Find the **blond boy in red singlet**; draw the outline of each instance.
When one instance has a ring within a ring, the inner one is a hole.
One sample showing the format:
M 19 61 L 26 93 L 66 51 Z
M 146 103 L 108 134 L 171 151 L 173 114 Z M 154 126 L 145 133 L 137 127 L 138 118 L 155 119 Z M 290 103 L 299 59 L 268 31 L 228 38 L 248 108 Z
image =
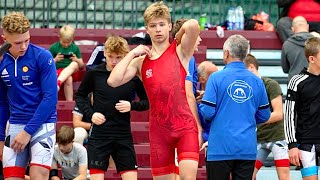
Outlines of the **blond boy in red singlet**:
M 170 179 L 174 179 L 175 166 L 174 161 L 174 149 L 177 147 L 180 176 L 181 180 L 192 179 L 196 179 L 199 155 L 199 147 L 198 132 L 202 127 L 197 127 L 197 123 L 188 105 L 185 90 L 185 80 L 189 62 L 194 52 L 194 48 L 200 32 L 199 26 L 197 21 L 193 19 L 186 21 L 180 30 L 176 35 L 175 39 L 170 45 L 169 40 L 169 34 L 172 27 L 170 15 L 168 7 L 161 2 L 155 2 L 145 10 L 144 15 L 147 33 L 149 34 L 152 42 L 152 47 L 150 50 L 147 46 L 141 45 L 132 50 L 114 69 L 108 79 L 108 84 L 115 87 L 122 85 L 137 75 L 142 79 L 147 93 L 150 105 L 150 154 L 152 173 L 155 180 Z

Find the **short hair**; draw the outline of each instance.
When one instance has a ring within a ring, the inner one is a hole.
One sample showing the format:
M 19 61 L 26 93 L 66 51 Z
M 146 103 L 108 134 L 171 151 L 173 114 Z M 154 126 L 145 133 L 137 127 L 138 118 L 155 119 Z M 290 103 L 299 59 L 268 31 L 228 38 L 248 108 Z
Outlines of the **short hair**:
M 75 135 L 74 130 L 72 127 L 64 125 L 65 126 L 63 126 L 58 130 L 57 135 L 57 143 L 60 144 L 65 145 L 70 143 L 73 142 L 74 138 Z
M 178 33 L 182 26 L 187 20 L 188 22 L 188 19 L 184 18 L 180 18 L 182 19 L 179 19 L 175 22 L 171 31 L 173 37 L 175 37 L 176 33 Z
M 59 33 L 60 37 L 68 41 L 72 41 L 74 37 L 75 33 L 75 29 L 71 26 L 69 25 L 65 25 L 61 28 L 60 29 Z
M 113 53 L 113 52 L 117 54 L 126 54 L 130 51 L 128 43 L 125 39 L 119 36 L 111 34 L 106 41 L 104 45 L 105 48 L 107 53 Z
M 249 44 L 248 40 L 244 37 L 240 35 L 236 34 L 229 37 L 225 42 L 223 46 L 223 50 L 228 50 L 230 54 L 233 58 L 239 58 L 242 62 L 245 57 L 246 57 L 248 50 Z
M 18 33 L 23 34 L 30 30 L 30 22 L 26 16 L 23 13 L 19 12 L 11 12 L 3 17 L 2 20 L 1 27 L 2 25 L 3 30 L 9 33 Z
M 149 7 L 148 6 L 144 13 L 144 17 L 145 25 L 147 25 L 152 18 L 163 18 L 167 20 L 169 24 L 170 22 L 171 24 L 171 17 L 170 12 L 168 6 L 167 6 L 161 1 L 151 4 Z
M 305 55 L 309 63 L 309 56 L 315 56 L 319 53 L 320 49 L 320 38 L 318 37 L 312 37 L 306 40 L 304 49 Z
M 257 59 L 251 54 L 246 54 L 248 55 L 244 58 L 243 62 L 244 61 L 246 67 L 247 67 L 251 64 L 253 64 L 257 70 L 259 69 L 259 65 Z
M 197 69 L 198 73 L 198 77 L 207 77 L 212 73 L 216 71 L 213 70 L 213 66 L 217 71 L 218 69 L 215 64 L 211 61 L 206 60 L 206 61 L 201 62 L 198 66 Z

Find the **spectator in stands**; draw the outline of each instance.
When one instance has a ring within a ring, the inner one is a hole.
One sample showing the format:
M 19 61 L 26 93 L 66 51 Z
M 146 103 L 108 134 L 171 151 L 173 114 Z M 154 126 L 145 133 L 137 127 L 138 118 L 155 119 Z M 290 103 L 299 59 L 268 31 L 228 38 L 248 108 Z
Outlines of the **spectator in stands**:
M 77 105 L 76 105 L 72 113 L 73 113 L 73 125 L 75 133 L 74 143 L 75 142 L 76 142 L 80 144 L 83 144 L 85 140 L 87 140 L 90 128 L 92 123 L 91 119 L 87 119 L 80 110 Z M 88 95 L 87 102 L 91 107 L 92 109 L 93 103 L 93 97 L 92 93 L 89 93 Z
M 57 134 L 57 145 L 55 145 L 54 152 L 53 162 L 51 167 L 50 176 L 50 180 L 70 179 L 85 180 L 87 179 L 87 151 L 85 147 L 80 144 L 74 142 L 74 130 L 72 127 L 63 125 L 58 131 Z M 59 178 L 58 173 L 58 166 L 61 167 L 62 174 L 62 178 Z
M 211 122 L 208 144 L 207 157 L 207 179 L 214 180 L 229 179 L 231 173 L 233 179 L 252 179 L 256 155 L 256 124 L 263 123 L 269 119 L 270 113 L 268 99 L 265 88 L 261 79 L 250 72 L 246 69 L 243 60 L 246 56 L 249 44 L 247 39 L 240 35 L 231 35 L 225 42 L 223 48 L 223 57 L 226 67 L 222 70 L 211 74 L 206 85 L 205 93 L 200 105 L 201 113 L 203 117 L 206 121 Z
M 25 173 L 25 169 L 30 159 L 31 160 L 30 175 L 31 179 L 48 179 L 50 167 L 52 162 L 53 148 L 55 140 L 56 107 L 57 101 L 57 79 L 54 61 L 52 56 L 49 51 L 30 43 L 30 32 L 29 34 L 30 23 L 26 16 L 19 12 L 12 12 L 2 17 L 3 36 L 1 35 L 3 40 L 9 42 L 12 46 L 4 56 L 0 64 L 0 70 L 1 74 L 0 81 L 0 157 L 3 161 L 4 177 L 13 179 L 24 178 Z M 5 133 L 6 125 L 9 118 L 9 123 L 8 134 Z M 9 110 L 10 106 L 10 116 L 8 116 Z M 43 155 L 38 156 L 39 152 Z
M 291 163 L 298 166 L 302 166 L 301 173 L 304 180 L 314 180 L 318 179 L 318 171 L 317 162 L 320 144 L 320 136 L 319 132 L 320 126 L 320 115 L 319 117 L 320 108 L 320 38 L 316 37 L 312 37 L 307 40 L 305 44 L 305 55 L 309 63 L 308 68 L 303 69 L 300 74 L 293 76 L 289 83 L 287 93 L 285 104 L 284 128 L 285 132 L 285 136 L 288 143 L 289 151 L 289 158 Z
M 104 44 L 100 44 L 96 46 L 92 52 L 90 57 L 86 65 L 86 69 L 87 71 L 97 66 L 98 65 L 99 65 L 104 62 L 106 62 L 106 59 L 104 55 L 104 48 L 105 48 Z
M 304 44 L 307 39 L 314 36 L 312 36 L 308 31 L 308 27 L 309 27 L 306 20 L 301 16 L 299 16 L 295 18 L 294 17 L 292 25 L 292 29 L 295 34 L 285 41 L 282 48 L 281 58 L 281 62 L 282 68 L 284 73 L 288 73 L 288 82 L 292 77 L 292 76 L 299 73 L 302 69 L 308 65 L 306 57 L 304 55 Z
M 89 168 L 92 179 L 104 179 L 104 174 L 108 167 L 108 163 L 110 155 L 113 157 L 116 165 L 117 171 L 121 175 L 122 179 L 137 179 L 137 165 L 130 126 L 130 110 L 135 110 L 140 111 L 149 109 L 148 99 L 142 83 L 138 77 L 134 77 L 127 83 L 120 87 L 116 88 L 106 85 L 106 80 L 115 67 L 129 51 L 129 47 L 126 40 L 118 36 L 111 36 L 105 43 L 104 54 L 106 58 L 107 62 L 99 65 L 86 73 L 76 94 L 76 104 L 83 113 L 85 117 L 92 120 L 92 125 L 91 132 L 88 143 Z M 93 91 L 93 111 L 87 101 L 87 95 Z M 132 101 L 132 95 L 136 92 L 140 100 L 139 102 Z
M 320 1 L 318 0 L 277 0 L 277 1 L 279 8 L 282 8 L 282 12 L 280 13 L 278 22 L 277 23 L 277 30 L 281 41 L 284 42 L 290 37 L 295 34 L 292 29 L 292 22 L 295 17 L 299 16 L 303 16 L 308 22 L 310 26 L 310 32 L 316 31 L 316 32 L 320 33 Z
M 150 36 L 152 43 L 151 51 L 148 46 L 140 45 L 128 53 L 126 57 L 114 68 L 108 80 L 108 84 L 114 87 L 118 87 L 127 82 L 133 77 L 137 75 L 142 79 L 147 92 L 150 103 L 150 114 L 149 118 L 150 126 L 150 157 L 152 174 L 154 179 L 169 179 L 174 178 L 175 174 L 174 158 L 175 152 L 175 148 L 177 148 L 180 177 L 182 179 L 195 179 L 197 174 L 199 154 L 198 128 L 197 123 L 188 105 L 185 89 L 185 81 L 187 68 L 190 60 L 194 52 L 194 48 L 200 32 L 199 23 L 192 18 L 183 24 L 174 41 L 170 45 L 169 38 L 169 34 L 172 26 L 169 8 L 162 2 L 155 2 L 148 7 L 144 13 L 144 18 L 147 32 Z
M 270 103 L 271 115 L 268 121 L 269 124 L 264 124 L 258 125 L 257 130 L 258 149 L 254 172 L 252 180 L 255 180 L 257 173 L 270 153 L 272 152 L 278 176 L 279 179 L 284 180 L 290 180 L 290 164 L 288 154 L 288 148 L 287 144 L 285 140 L 283 128 L 283 117 L 282 96 L 282 92 L 280 86 L 278 82 L 272 79 L 265 77 L 261 77 L 258 71 L 259 66 L 258 62 L 256 58 L 249 53 L 244 60 L 245 65 L 247 69 L 262 79 L 264 84 L 267 91 L 268 98 Z
M 63 83 L 64 85 L 64 89 L 65 97 L 67 101 L 73 101 L 73 74 L 84 67 L 84 65 L 80 51 L 79 46 L 75 45 L 73 41 L 75 33 L 75 29 L 68 25 L 64 25 L 59 32 L 59 42 L 54 43 L 50 46 L 49 50 L 54 58 L 56 65 L 58 77 L 58 90 Z

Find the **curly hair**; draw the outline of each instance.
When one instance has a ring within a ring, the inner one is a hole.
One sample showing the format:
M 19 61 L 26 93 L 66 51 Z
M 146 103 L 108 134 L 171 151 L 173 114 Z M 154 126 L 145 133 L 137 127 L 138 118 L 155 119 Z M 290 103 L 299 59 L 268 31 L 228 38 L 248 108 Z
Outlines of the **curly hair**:
M 113 53 L 113 52 L 117 54 L 126 54 L 130 51 L 129 46 L 126 40 L 123 38 L 119 36 L 114 35 L 110 35 L 106 41 L 104 45 L 105 48 L 107 53 Z
M 164 18 L 169 22 L 167 23 L 171 23 L 171 17 L 169 8 L 161 1 L 151 4 L 145 11 L 144 14 L 145 25 L 147 25 L 152 18 Z
M 19 12 L 11 12 L 3 17 L 2 20 L 1 27 L 2 25 L 3 30 L 9 33 L 18 33 L 23 34 L 27 32 L 29 30 L 30 26 L 30 22 L 26 16 L 23 13 Z

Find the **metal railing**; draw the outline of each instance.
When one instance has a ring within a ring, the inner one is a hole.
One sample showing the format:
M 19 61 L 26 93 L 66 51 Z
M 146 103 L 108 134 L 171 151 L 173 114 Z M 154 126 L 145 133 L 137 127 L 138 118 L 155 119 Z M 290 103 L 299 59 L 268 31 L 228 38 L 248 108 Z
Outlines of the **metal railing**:
M 135 29 L 144 26 L 143 15 L 145 8 L 156 0 L 0 0 L 0 18 L 10 11 L 21 11 L 30 19 L 32 26 L 37 28 L 42 27 L 52 28 L 61 26 L 65 24 L 70 24 L 77 28 L 93 28 L 97 29 L 102 28 L 125 29 Z M 205 13 L 207 17 L 207 21 L 211 24 L 220 24 L 224 22 L 226 16 L 227 8 L 233 5 L 241 5 L 248 16 L 264 11 L 270 15 L 270 22 L 275 23 L 278 17 L 278 8 L 276 4 L 276 0 L 163 0 L 170 8 L 173 21 L 182 17 L 199 19 L 201 15 Z

